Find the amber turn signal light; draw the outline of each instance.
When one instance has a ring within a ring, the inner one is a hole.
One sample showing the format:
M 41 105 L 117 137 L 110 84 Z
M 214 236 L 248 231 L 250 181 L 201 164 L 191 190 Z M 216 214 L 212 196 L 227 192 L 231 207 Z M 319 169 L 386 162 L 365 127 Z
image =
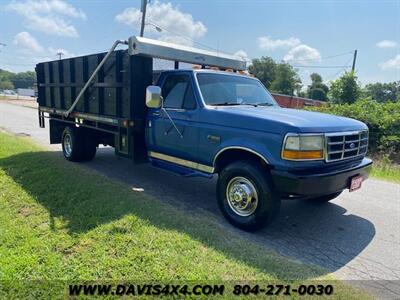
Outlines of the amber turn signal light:
M 295 160 L 300 159 L 319 159 L 323 158 L 323 152 L 322 150 L 304 151 L 288 150 L 284 150 L 283 153 L 283 158 L 287 159 L 291 159 Z

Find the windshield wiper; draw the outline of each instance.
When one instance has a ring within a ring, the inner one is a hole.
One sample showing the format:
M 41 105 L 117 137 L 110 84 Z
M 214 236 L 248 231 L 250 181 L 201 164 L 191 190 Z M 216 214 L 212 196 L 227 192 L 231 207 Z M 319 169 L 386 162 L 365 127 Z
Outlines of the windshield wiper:
M 210 104 L 213 106 L 230 106 L 241 105 L 240 103 L 226 102 L 222 102 L 224 103 L 220 103 Z
M 274 106 L 274 104 L 270 103 L 257 103 L 254 105 L 261 106 Z

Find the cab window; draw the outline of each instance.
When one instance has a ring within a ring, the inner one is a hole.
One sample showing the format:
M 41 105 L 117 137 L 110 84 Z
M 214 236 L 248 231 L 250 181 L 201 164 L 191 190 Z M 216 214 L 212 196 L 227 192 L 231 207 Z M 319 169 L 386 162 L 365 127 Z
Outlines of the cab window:
M 189 76 L 185 75 L 169 75 L 164 82 L 162 90 L 162 94 L 164 101 L 164 108 L 183 109 L 192 109 L 196 108 L 196 104 L 191 85 Z

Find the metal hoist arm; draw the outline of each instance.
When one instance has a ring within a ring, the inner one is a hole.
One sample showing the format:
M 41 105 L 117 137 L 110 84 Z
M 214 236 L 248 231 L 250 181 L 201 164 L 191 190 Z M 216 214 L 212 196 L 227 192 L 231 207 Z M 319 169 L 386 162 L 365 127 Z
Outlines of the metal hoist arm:
M 113 45 L 99 64 L 94 71 L 77 96 L 69 109 L 64 113 L 65 117 L 68 117 L 70 114 L 74 109 L 84 93 L 87 89 L 101 68 L 115 49 L 119 44 L 123 44 L 128 45 L 128 41 L 124 40 L 116 40 Z

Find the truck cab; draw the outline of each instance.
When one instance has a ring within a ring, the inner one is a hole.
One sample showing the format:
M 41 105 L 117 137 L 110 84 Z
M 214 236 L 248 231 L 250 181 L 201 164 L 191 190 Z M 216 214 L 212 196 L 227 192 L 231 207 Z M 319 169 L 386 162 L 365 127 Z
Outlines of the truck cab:
M 183 176 L 200 176 L 211 178 L 217 174 L 217 201 L 222 212 L 229 222 L 245 230 L 256 230 L 266 225 L 278 215 L 282 200 L 306 199 L 311 201 L 326 202 L 338 197 L 344 190 L 354 191 L 360 188 L 370 171 L 373 162 L 366 156 L 368 145 L 368 127 L 362 122 L 348 118 L 301 110 L 281 108 L 260 81 L 244 72 L 243 63 L 231 57 L 167 43 L 134 37 L 130 39 L 128 52 L 118 52 L 106 69 L 110 70 L 110 78 L 118 82 L 109 84 L 107 74 L 102 65 L 112 53 L 65 62 L 56 62 L 57 70 L 63 70 L 63 76 L 59 76 L 59 82 L 54 83 L 54 69 L 51 64 L 38 65 L 40 126 L 44 126 L 43 113 L 48 112 L 50 120 L 50 139 L 52 143 L 61 143 L 65 158 L 72 161 L 93 160 L 98 144 L 114 146 L 117 154 L 142 162 L 147 161 L 156 167 L 165 169 Z M 167 58 L 186 62 L 195 63 L 199 59 L 203 63 L 200 67 L 152 72 L 152 57 Z M 81 65 L 88 80 L 80 85 L 75 79 L 78 75 L 66 73 L 66 68 L 75 70 Z M 115 108 L 105 102 L 105 88 L 111 91 L 112 87 L 116 90 L 114 99 Z M 100 62 L 89 79 L 90 61 Z M 76 86 L 83 86 L 75 100 L 66 96 L 76 94 Z M 96 83 L 89 83 L 100 69 L 101 75 L 97 75 Z M 84 99 L 82 107 L 76 106 L 81 95 Z M 56 92 L 62 96 L 58 106 Z M 65 83 L 65 78 L 71 78 L 72 83 Z M 66 101 L 72 104 L 67 110 Z
M 185 176 L 219 174 L 218 187 L 219 204 L 226 217 L 237 226 L 244 228 L 257 228 L 276 216 L 281 199 L 308 199 L 321 202 L 332 200 L 347 188 L 357 189 L 359 183 L 366 179 L 372 162 L 366 156 L 368 142 L 368 127 L 361 122 L 352 119 L 307 111 L 281 108 L 260 81 L 249 76 L 228 72 L 208 70 L 180 70 L 162 72 L 158 80 L 155 95 L 149 90 L 148 100 L 154 97 L 161 99 L 155 105 L 149 101 L 146 129 L 146 142 L 149 158 L 154 165 L 172 170 Z M 257 216 L 259 207 L 266 209 Z

